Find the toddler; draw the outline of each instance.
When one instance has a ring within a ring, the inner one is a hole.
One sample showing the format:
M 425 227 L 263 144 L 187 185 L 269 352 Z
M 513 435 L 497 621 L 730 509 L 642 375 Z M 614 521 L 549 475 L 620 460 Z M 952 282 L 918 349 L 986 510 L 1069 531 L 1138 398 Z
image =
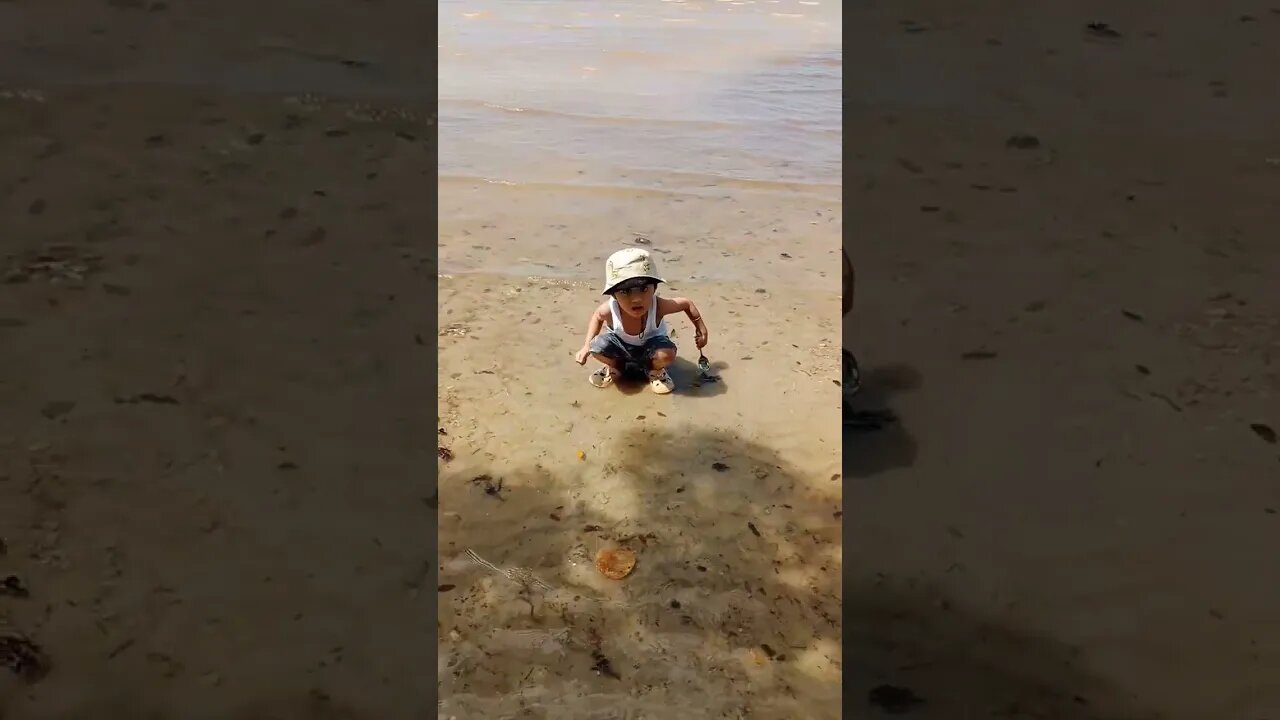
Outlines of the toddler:
M 657 273 L 653 256 L 644 248 L 627 248 L 614 253 L 607 259 L 603 294 L 610 298 L 594 310 L 589 320 L 584 344 L 574 357 L 581 366 L 591 357 L 603 365 L 589 376 L 589 380 L 595 387 L 604 388 L 625 375 L 641 375 L 647 378 L 652 392 L 669 395 L 675 388 L 667 369 L 676 359 L 677 347 L 669 337 L 670 331 L 664 317 L 678 313 L 685 313 L 694 324 L 696 346 L 700 351 L 707 344 L 708 334 L 707 327 L 694 303 L 686 298 L 667 298 L 657 295 L 657 286 L 663 281 Z

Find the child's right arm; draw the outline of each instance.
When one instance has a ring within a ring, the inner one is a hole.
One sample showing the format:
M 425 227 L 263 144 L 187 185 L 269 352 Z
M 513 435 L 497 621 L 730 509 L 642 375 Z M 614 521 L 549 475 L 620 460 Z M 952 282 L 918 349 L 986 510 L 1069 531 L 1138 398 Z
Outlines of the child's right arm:
M 575 360 L 581 365 L 585 363 L 590 354 L 590 346 L 593 339 L 598 335 L 610 316 L 609 307 L 607 303 L 598 307 L 592 314 L 589 321 L 584 342 L 582 347 L 575 356 Z

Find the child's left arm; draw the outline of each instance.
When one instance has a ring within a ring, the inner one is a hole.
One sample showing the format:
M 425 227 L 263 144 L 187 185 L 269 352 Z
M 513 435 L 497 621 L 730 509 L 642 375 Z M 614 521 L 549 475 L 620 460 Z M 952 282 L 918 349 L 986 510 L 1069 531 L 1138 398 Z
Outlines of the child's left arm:
M 694 303 L 687 298 L 680 297 L 676 298 L 659 298 L 658 309 L 659 318 L 682 312 L 688 316 L 695 329 L 695 344 L 700 350 L 707 344 L 708 330 L 700 312 Z

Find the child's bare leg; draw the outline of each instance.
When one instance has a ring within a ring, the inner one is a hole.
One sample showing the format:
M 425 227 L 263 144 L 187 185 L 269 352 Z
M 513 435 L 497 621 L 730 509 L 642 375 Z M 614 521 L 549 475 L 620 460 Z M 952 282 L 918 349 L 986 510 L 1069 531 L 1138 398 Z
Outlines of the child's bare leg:
M 663 348 L 653 352 L 651 360 L 651 371 L 656 372 L 661 371 L 673 364 L 676 358 L 677 353 L 675 349 L 667 349 Z
M 614 373 L 620 373 L 620 370 L 618 361 L 601 353 L 596 353 L 592 352 L 590 356 L 608 368 Z

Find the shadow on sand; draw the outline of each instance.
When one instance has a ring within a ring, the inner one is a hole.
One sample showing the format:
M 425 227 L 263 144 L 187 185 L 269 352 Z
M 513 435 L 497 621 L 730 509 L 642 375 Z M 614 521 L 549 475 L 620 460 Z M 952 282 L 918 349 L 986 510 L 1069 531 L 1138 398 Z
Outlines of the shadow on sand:
M 1089 673 L 1073 649 L 990 618 L 981 609 L 961 607 L 926 579 L 897 578 L 853 567 L 846 569 L 842 596 L 846 718 L 876 718 L 894 716 L 936 720 L 963 718 L 1013 718 L 1067 720 L 1148 720 L 1156 716 L 1135 707 L 1125 693 Z M 846 484 L 893 469 L 911 467 L 917 458 L 917 441 L 891 402 L 897 394 L 916 390 L 924 383 L 920 372 L 907 365 L 886 365 L 863 373 L 862 389 L 845 408 L 842 467 Z M 909 517 L 901 523 L 903 534 L 912 532 Z M 858 542 L 856 526 L 846 537 L 851 542 Z
M 462 717 L 502 717 L 521 708 L 558 717 L 631 717 L 626 713 L 669 714 L 674 706 L 688 709 L 679 717 L 839 717 L 840 510 L 838 477 L 807 478 L 771 449 L 722 431 L 645 429 L 623 432 L 599 453 L 601 465 L 584 464 L 564 473 L 530 467 L 502 473 L 502 500 L 469 485 L 485 468 L 450 467 L 441 479 L 441 582 L 457 587 L 440 596 L 444 711 Z M 632 548 L 639 558 L 633 573 L 623 581 L 606 580 L 593 567 L 596 551 L 613 547 Z M 501 568 L 525 568 L 551 588 L 527 588 L 468 560 L 468 549 Z
M 562 718 L 672 717 L 832 718 L 850 718 L 1010 718 L 1076 720 L 1149 720 L 1119 689 L 1090 674 L 1072 649 L 992 620 L 979 610 L 960 607 L 927 582 L 850 570 L 842 588 L 840 476 L 811 478 L 771 449 L 724 431 L 672 432 L 656 428 L 620 434 L 599 466 L 573 466 L 573 472 L 534 467 L 501 471 L 455 461 L 440 476 L 439 680 L 440 716 Z M 320 688 L 293 694 L 282 688 L 230 718 L 302 717 L 359 720 L 370 717 L 352 708 L 360 699 Z M 602 578 L 591 561 L 597 549 L 628 546 L 639 556 L 634 572 L 621 582 Z M 167 718 L 126 701 L 97 700 L 93 717 Z M 393 667 L 391 673 L 421 672 L 422 668 Z M 427 708 L 407 708 L 404 717 L 417 716 Z
M 917 451 L 916 441 L 903 419 L 892 407 L 891 401 L 896 394 L 914 390 L 922 386 L 923 378 L 917 370 L 907 365 L 887 365 L 864 371 L 861 390 L 844 408 L 843 455 L 843 470 L 846 478 L 864 478 L 895 468 L 909 467 L 915 462 Z
M 670 375 L 676 386 L 675 393 L 683 397 L 712 397 L 724 394 L 728 389 L 722 372 L 729 366 L 726 362 L 712 362 L 712 372 L 714 379 L 710 380 L 703 377 L 696 363 L 682 356 L 678 356 L 669 370 Z M 632 395 L 643 392 L 648 392 L 648 382 L 646 377 L 639 375 L 628 375 L 618 380 L 615 384 L 618 391 L 626 395 Z
M 947 596 L 923 583 L 879 577 L 870 582 L 848 582 L 844 589 L 844 633 L 847 718 L 877 718 L 899 714 L 923 720 L 952 720 L 958 718 L 997 718 L 1071 720 L 1154 720 L 1156 715 L 1138 708 L 1127 694 L 1086 670 L 1084 660 L 1072 648 L 1000 623 L 975 610 L 958 607 Z
M 839 477 L 809 477 L 771 449 L 721 430 L 672 433 L 647 428 L 618 436 L 603 466 L 563 473 L 533 467 L 504 473 L 503 498 L 493 498 L 468 480 L 483 468 L 452 467 L 441 479 L 441 582 L 451 589 L 440 596 L 442 712 L 463 717 L 501 717 L 520 712 L 569 718 L 672 716 L 685 717 L 840 718 L 841 672 L 847 717 L 874 718 L 901 712 L 920 718 L 1148 718 L 1125 704 L 1123 694 L 1087 673 L 1069 649 L 986 619 L 920 584 L 881 578 L 841 585 Z M 599 548 L 632 548 L 639 558 L 634 572 L 622 582 L 603 579 L 590 562 Z M 466 556 L 469 549 L 516 579 L 480 567 Z

